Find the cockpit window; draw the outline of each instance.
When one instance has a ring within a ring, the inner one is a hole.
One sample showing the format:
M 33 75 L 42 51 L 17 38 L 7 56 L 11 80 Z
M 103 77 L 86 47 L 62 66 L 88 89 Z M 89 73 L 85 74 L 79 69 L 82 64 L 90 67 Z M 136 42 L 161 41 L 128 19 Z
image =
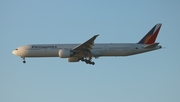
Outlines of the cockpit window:
M 14 49 L 17 50 L 19 49 Z

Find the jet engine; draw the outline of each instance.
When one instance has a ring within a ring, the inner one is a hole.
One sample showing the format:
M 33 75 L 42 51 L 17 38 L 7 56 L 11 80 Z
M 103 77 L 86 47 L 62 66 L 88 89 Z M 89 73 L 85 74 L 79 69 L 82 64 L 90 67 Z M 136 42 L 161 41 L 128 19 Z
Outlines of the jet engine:
M 58 51 L 60 52 L 58 53 L 60 58 L 67 58 L 72 56 L 73 54 L 73 52 L 71 50 L 67 49 L 63 49 Z
M 69 59 L 68 57 L 68 62 L 79 62 L 79 58 L 77 57 L 70 57 Z

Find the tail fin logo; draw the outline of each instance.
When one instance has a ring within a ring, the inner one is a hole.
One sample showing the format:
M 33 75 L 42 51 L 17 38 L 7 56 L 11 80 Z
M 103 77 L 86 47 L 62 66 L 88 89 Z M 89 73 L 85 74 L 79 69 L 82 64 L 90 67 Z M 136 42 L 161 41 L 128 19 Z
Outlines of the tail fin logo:
M 144 44 L 153 44 L 154 43 L 156 39 L 162 24 L 156 24 L 145 36 L 137 43 Z

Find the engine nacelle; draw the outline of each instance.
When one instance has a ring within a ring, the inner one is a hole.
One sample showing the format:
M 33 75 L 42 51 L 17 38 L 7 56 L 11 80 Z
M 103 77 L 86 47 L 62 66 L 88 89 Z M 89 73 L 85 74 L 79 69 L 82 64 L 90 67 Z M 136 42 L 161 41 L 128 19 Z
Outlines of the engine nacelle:
M 77 57 L 70 57 L 69 59 L 68 57 L 68 62 L 79 62 L 79 58 Z
M 73 54 L 73 52 L 71 50 L 67 49 L 63 49 L 58 51 L 60 52 L 58 53 L 60 58 L 67 58 L 72 56 Z

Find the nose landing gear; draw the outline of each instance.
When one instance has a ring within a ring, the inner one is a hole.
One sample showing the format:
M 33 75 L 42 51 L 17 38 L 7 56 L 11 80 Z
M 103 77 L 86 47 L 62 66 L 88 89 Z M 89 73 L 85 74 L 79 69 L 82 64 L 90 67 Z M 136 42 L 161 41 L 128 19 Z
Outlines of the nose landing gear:
M 23 63 L 26 63 L 25 58 L 26 57 L 20 57 L 23 59 Z

